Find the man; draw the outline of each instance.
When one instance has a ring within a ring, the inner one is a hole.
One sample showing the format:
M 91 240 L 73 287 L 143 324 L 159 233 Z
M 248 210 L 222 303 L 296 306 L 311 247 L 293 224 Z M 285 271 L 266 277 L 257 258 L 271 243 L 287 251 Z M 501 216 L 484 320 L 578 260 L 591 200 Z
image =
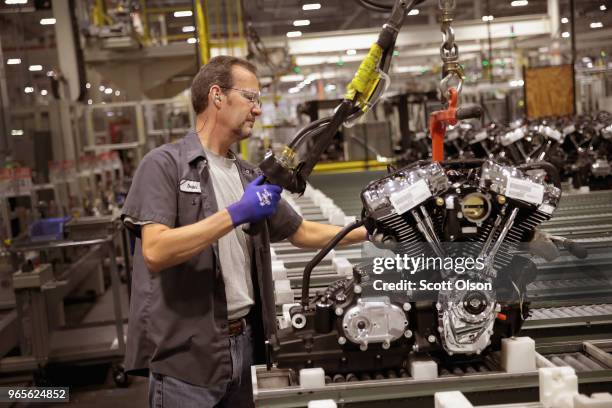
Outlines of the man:
M 196 128 L 179 141 L 156 148 L 145 156 L 136 172 L 123 211 L 124 222 L 137 236 L 134 258 L 132 292 L 126 358 L 127 372 L 149 374 L 149 401 L 151 406 L 180 407 L 253 407 L 250 373 L 254 355 L 262 356 L 264 341 L 276 328 L 269 242 L 287 239 L 298 247 L 321 248 L 339 231 L 339 227 L 305 221 L 280 197 L 281 187 L 263 183 L 258 168 L 235 157 L 229 146 L 250 136 L 256 118 L 261 115 L 259 87 L 255 69 L 248 61 L 221 55 L 210 60 L 194 78 L 191 89 L 193 108 L 197 115 Z M 362 242 L 367 235 L 362 227 L 344 238 L 343 244 Z M 243 232 L 243 225 L 265 220 L 264 227 L 251 237 Z

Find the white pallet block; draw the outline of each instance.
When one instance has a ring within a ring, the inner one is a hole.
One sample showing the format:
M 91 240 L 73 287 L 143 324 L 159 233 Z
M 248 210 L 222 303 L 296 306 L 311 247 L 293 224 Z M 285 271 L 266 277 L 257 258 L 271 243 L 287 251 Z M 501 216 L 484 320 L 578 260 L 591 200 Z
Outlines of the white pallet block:
M 438 367 L 436 362 L 431 359 L 424 357 L 416 357 L 410 360 L 410 368 L 411 376 L 416 380 L 430 380 L 438 378 Z
M 502 339 L 501 362 L 502 368 L 508 373 L 512 373 L 531 372 L 536 370 L 535 341 L 528 337 L 515 337 L 511 338 Z
M 435 408 L 473 408 L 473 406 L 465 396 L 459 391 L 450 391 L 446 392 L 438 392 L 434 394 Z
M 353 223 L 356 221 L 356 217 L 354 216 L 345 216 L 344 219 L 344 224 L 345 226 Z
M 334 269 L 338 275 L 343 276 L 352 276 L 353 267 L 351 263 L 347 258 L 341 257 L 333 257 L 332 264 Z
M 294 211 L 297 213 L 301 215 L 302 213 L 301 207 L 297 204 L 295 203 L 290 206 L 294 209 Z
M 286 280 L 287 278 L 287 271 L 283 261 L 277 260 L 273 260 L 272 263 L 272 271 L 273 279 L 276 280 Z
M 330 260 L 330 261 L 334 259 L 336 255 L 334 254 L 336 253 L 334 249 L 331 249 L 327 255 L 322 259 L 325 260 Z
M 312 194 L 311 199 L 316 206 L 320 206 L 323 199 L 324 200 L 330 200 L 320 191 L 318 190 Z
M 323 368 L 308 368 L 306 369 L 302 369 L 299 371 L 300 387 L 303 388 L 317 388 L 325 386 L 325 373 Z
M 337 405 L 334 400 L 329 399 L 327 400 L 320 400 L 310 401 L 308 404 L 308 408 L 337 408 Z
M 278 317 L 277 318 L 278 325 L 279 329 L 283 329 L 287 328 L 291 326 L 291 317 L 289 312 L 292 307 L 301 305 L 298 303 L 289 303 L 287 304 L 282 304 L 282 315 Z
M 275 291 L 291 291 L 290 280 L 286 279 L 280 279 L 274 281 Z
M 539 369 L 539 388 L 540 402 L 547 408 L 573 408 L 574 395 L 578 395 L 578 384 L 577 377 L 573 368 L 564 366 L 566 367 L 542 368 Z
M 608 408 L 612 407 L 612 394 L 608 393 L 594 393 L 589 397 L 583 394 L 575 395 L 573 400 L 574 404 L 573 408 Z
M 309 184 L 307 184 L 305 190 L 303 194 L 306 197 L 311 198 L 315 192 L 320 191 L 316 189 Z
M 320 208 L 333 206 L 335 205 L 333 201 L 333 200 L 326 196 L 322 195 L 318 197 L 318 202 L 317 206 L 321 207 Z
M 276 251 L 271 246 L 270 251 L 271 261 L 276 261 L 278 260 L 277 257 Z
M 289 303 L 294 303 L 294 294 L 290 286 L 290 281 L 286 279 L 280 279 L 274 281 L 275 296 L 275 304 L 277 305 Z
M 322 204 L 320 208 L 322 213 L 325 217 L 329 218 L 332 213 L 341 210 L 335 204 L 331 203 L 332 204 Z
M 332 210 L 329 215 L 328 220 L 330 224 L 340 226 L 344 226 L 345 224 L 345 220 L 346 216 L 344 212 L 340 209 L 336 210 Z

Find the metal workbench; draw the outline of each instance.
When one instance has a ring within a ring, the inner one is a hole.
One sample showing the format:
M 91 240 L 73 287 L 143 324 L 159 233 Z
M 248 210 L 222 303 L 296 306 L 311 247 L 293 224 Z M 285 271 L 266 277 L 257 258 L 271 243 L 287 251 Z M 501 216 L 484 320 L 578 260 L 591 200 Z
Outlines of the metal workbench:
M 119 224 L 115 231 L 100 238 L 77 240 L 68 239 L 48 242 L 16 242 L 9 249 L 14 255 L 35 250 L 41 252 L 71 248 L 84 248 L 85 252 L 59 276 L 26 288 L 16 289 L 16 322 L 19 328 L 21 356 L 7 357 L 0 360 L 0 373 L 32 372 L 36 378 L 44 374 L 44 367 L 50 363 L 69 362 L 100 362 L 104 361 L 121 362 L 125 353 L 125 335 L 126 329 L 122 310 L 120 290 L 121 285 L 117 262 L 116 241 L 121 238 L 123 229 Z M 113 314 L 113 321 L 91 323 L 75 327 L 63 327 L 55 318 L 57 308 L 66 296 L 86 278 L 88 273 L 95 269 L 105 257 L 108 257 L 111 287 Z M 124 257 L 128 255 L 123 247 Z

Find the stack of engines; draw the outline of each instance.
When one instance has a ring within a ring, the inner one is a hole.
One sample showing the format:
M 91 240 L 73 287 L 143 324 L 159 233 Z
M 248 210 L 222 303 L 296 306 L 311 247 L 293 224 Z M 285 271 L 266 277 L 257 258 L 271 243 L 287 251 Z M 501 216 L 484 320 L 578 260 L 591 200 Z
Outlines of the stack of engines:
M 587 186 L 593 189 L 612 189 L 612 114 L 604 111 L 593 115 L 584 115 L 573 117 L 556 117 L 527 121 L 523 120 L 514 122 L 508 126 L 496 123 L 483 127 L 477 122 L 463 122 L 455 127 L 449 127 L 445 140 L 445 154 L 447 159 L 468 159 L 472 158 L 491 159 L 503 164 L 516 165 L 541 161 L 548 161 L 557 167 L 563 180 L 571 180 L 575 188 Z M 412 148 L 399 163 L 407 164 L 417 159 L 426 159 L 429 152 L 429 141 L 425 134 L 415 136 Z

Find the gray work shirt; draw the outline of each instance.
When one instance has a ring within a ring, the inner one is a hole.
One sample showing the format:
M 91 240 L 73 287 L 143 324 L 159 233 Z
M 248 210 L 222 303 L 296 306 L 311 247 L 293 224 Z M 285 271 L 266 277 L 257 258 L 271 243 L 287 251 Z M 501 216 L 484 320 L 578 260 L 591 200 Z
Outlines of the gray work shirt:
M 217 245 L 211 245 L 185 263 L 169 268 L 154 277 L 148 270 L 143 259 L 139 223 L 154 222 L 174 228 L 192 224 L 216 213 L 218 209 L 207 157 L 196 133 L 192 130 L 179 141 L 156 148 L 145 156 L 136 171 L 122 213 L 125 224 L 136 236 L 135 250 L 133 258 L 132 290 L 125 362 L 127 371 L 133 374 L 147 375 L 149 370 L 201 386 L 226 384 L 231 379 L 226 291 Z M 285 239 L 296 232 L 303 219 L 282 199 L 277 212 L 266 220 L 258 234 L 251 236 L 250 258 L 255 305 L 252 309 L 257 360 L 262 363 L 264 340 L 276 332 L 274 295 L 269 244 Z M 259 168 L 237 158 L 236 163 L 243 187 L 260 174 Z

